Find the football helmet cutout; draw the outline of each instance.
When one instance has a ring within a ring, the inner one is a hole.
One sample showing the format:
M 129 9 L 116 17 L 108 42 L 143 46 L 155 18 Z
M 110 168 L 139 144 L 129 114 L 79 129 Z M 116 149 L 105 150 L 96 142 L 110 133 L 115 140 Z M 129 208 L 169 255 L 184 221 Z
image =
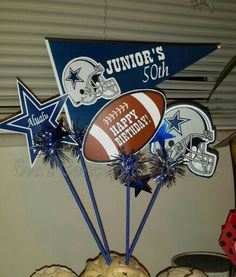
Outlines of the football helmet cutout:
M 211 177 L 215 170 L 217 162 L 217 152 L 209 148 L 209 145 L 215 141 L 215 132 L 213 129 L 212 124 L 207 114 L 201 109 L 194 105 L 180 104 L 169 107 L 166 111 L 163 123 L 165 126 L 164 146 L 166 150 L 171 158 L 177 158 L 178 156 L 182 156 L 189 170 L 194 174 L 205 177 Z M 151 152 L 154 153 L 161 147 L 160 141 L 151 143 Z
M 71 99 L 74 106 L 85 105 L 90 105 L 96 102 L 98 98 L 111 99 L 120 94 L 120 88 L 114 77 L 106 79 L 103 75 L 104 69 L 102 65 L 97 63 L 90 58 L 86 57 L 80 57 L 72 60 L 66 65 L 63 71 L 62 78 L 63 86 L 66 93 L 68 93 Z

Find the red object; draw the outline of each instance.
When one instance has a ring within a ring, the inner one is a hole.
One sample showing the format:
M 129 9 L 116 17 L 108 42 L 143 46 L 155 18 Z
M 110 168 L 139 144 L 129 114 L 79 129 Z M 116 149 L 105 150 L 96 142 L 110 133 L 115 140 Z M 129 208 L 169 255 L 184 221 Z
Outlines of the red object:
M 162 93 L 155 90 L 136 90 L 122 95 L 106 104 L 93 119 L 89 126 L 84 140 L 83 149 L 83 153 L 86 159 L 95 162 L 109 162 L 116 159 L 119 154 L 119 150 L 122 146 L 127 154 L 132 151 L 136 152 L 145 146 L 155 134 L 162 120 L 165 110 L 165 99 Z
M 226 221 L 225 225 L 222 226 L 222 232 L 219 240 L 220 246 L 221 246 L 228 257 L 233 264 L 236 265 L 236 248 L 235 250 L 236 244 L 236 210 L 230 210 L 229 214 Z

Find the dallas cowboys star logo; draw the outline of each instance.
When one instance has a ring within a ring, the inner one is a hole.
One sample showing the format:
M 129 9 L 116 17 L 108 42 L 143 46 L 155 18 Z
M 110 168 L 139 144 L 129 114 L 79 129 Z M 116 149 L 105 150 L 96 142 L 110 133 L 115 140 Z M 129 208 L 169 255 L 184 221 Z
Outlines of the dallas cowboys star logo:
M 27 143 L 29 154 L 31 166 L 33 166 L 35 161 L 38 156 L 39 152 L 33 148 L 34 142 L 34 137 L 43 131 L 50 127 L 56 128 L 57 124 L 57 119 L 61 112 L 64 104 L 68 96 L 64 95 L 51 100 L 44 103 L 40 103 L 35 97 L 29 89 L 21 82 L 17 79 L 17 85 L 19 97 L 20 99 L 21 113 L 6 120 L 0 123 L 0 128 L 13 132 L 25 134 L 27 139 Z M 70 136 L 66 136 L 63 142 L 71 144 L 74 144 L 75 142 Z
M 151 141 L 151 153 L 152 151 L 154 146 L 154 153 L 155 151 L 155 146 L 154 144 L 155 142 L 159 142 L 162 147 L 165 148 L 165 140 L 173 138 L 177 137 L 176 136 L 168 132 L 167 131 L 168 125 L 166 121 L 163 121 L 162 125 L 161 126 L 158 130 L 154 136 Z
M 75 71 L 71 68 L 69 68 L 69 74 L 66 79 L 66 81 L 70 81 L 74 89 L 75 89 L 77 81 L 78 82 L 84 82 L 84 81 L 79 75 L 79 74 L 81 70 L 81 68 L 79 68 L 76 70 Z
M 168 127 L 168 132 L 172 131 L 173 130 L 174 130 L 180 134 L 181 136 L 182 134 L 182 130 L 181 125 L 186 122 L 190 120 L 190 119 L 185 118 L 181 118 L 180 115 L 180 111 L 178 110 L 174 115 L 174 116 L 169 118 L 165 118 L 165 120 L 169 126 Z

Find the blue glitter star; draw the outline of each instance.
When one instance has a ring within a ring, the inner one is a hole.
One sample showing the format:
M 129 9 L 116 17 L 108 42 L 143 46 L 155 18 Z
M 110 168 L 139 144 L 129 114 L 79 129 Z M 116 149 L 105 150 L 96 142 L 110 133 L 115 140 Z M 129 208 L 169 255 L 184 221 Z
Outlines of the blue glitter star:
M 70 81 L 71 82 L 74 89 L 75 89 L 77 81 L 78 82 L 84 82 L 84 81 L 79 75 L 81 68 L 79 68 L 76 70 L 75 71 L 71 68 L 69 68 L 69 74 L 66 79 L 66 81 Z
M 149 180 L 150 182 L 151 177 L 144 177 L 139 179 L 138 179 L 135 181 L 130 183 L 130 187 L 134 188 L 135 190 L 135 197 L 137 197 L 140 193 L 142 191 L 149 192 L 147 193 L 152 193 L 152 189 L 148 184 Z
M 185 118 L 181 118 L 180 115 L 180 111 L 178 110 L 173 117 L 167 118 L 165 118 L 165 120 L 168 124 L 169 125 L 168 128 L 169 133 L 171 130 L 175 130 L 176 131 L 181 135 L 182 135 L 182 132 L 181 125 L 186 122 L 190 120 L 190 119 Z
M 27 139 L 27 143 L 29 154 L 31 166 L 33 166 L 39 153 L 40 152 L 33 148 L 34 142 L 34 137 L 45 130 L 51 127 L 56 128 L 57 124 L 57 119 L 61 112 L 64 104 L 68 96 L 64 95 L 48 101 L 44 103 L 40 103 L 35 97 L 32 93 L 21 81 L 17 80 L 17 85 L 19 97 L 20 99 L 21 113 L 6 120 L 0 123 L 0 128 L 13 132 L 25 134 Z M 65 143 L 73 144 L 76 142 L 69 136 L 62 140 Z
M 168 139 L 174 138 L 176 137 L 172 134 L 168 132 L 167 131 L 168 126 L 167 122 L 164 121 L 161 126 L 156 133 L 153 138 L 152 137 L 151 143 L 159 142 L 163 149 L 164 147 L 165 149 L 165 140 Z

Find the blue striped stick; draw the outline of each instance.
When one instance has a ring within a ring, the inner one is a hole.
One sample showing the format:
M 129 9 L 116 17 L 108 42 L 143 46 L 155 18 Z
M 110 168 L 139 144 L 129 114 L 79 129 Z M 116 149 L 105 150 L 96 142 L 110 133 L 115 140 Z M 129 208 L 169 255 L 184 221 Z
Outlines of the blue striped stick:
M 109 258 L 108 258 L 105 250 L 100 240 L 92 223 L 76 191 L 65 169 L 60 159 L 56 154 L 52 153 L 51 154 L 52 156 L 56 162 L 61 171 L 62 174 L 72 194 L 82 214 L 92 234 L 107 264 L 111 263 L 110 262 Z
M 134 238 L 129 250 L 129 253 L 127 258 L 128 262 L 130 258 L 131 257 L 135 247 L 137 243 L 145 224 L 152 209 L 158 195 L 161 189 L 165 182 L 165 178 L 161 178 L 155 190 L 147 208 L 141 222 Z
M 110 264 L 112 260 L 111 260 L 109 247 L 107 241 L 104 229 L 100 215 L 97 205 L 93 190 L 91 182 L 83 155 L 81 150 L 82 149 L 78 147 L 77 152 L 79 156 L 84 174 L 86 182 L 89 192 L 93 206 L 97 220 L 100 231 L 103 241 L 104 245 L 107 255 L 107 257 L 109 261 L 108 263 Z

